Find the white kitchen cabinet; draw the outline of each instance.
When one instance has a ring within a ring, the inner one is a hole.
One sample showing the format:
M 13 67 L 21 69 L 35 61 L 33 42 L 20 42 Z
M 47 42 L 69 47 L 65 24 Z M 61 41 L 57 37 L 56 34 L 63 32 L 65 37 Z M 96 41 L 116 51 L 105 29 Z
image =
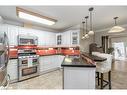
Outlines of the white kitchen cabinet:
M 63 33 L 63 45 L 71 45 L 71 31 L 67 31 Z
M 39 57 L 40 69 L 40 73 L 43 72 L 53 70 L 57 68 L 61 68 L 61 63 L 62 65 L 63 59 L 64 57 L 60 55 L 53 55 L 49 56 L 43 56 Z
M 0 31 L 4 31 L 7 35 L 9 40 L 9 45 L 17 45 L 17 40 L 18 30 L 18 26 L 11 25 L 5 24 L 1 24 L 0 27 Z
M 18 60 L 16 59 L 13 59 L 9 60 L 7 68 L 7 72 L 10 76 L 11 83 L 12 82 L 13 82 L 17 81 L 18 77 Z
M 18 31 L 19 27 L 18 26 L 8 25 L 8 32 L 9 44 L 12 45 L 17 45 L 18 41 L 17 43 L 17 38 L 19 30 Z
M 7 24 L 0 24 L 0 32 L 6 32 L 4 33 L 8 34 L 8 29 Z
M 75 45 L 79 45 L 79 30 L 69 30 L 62 33 L 62 45 L 69 46 Z
M 40 46 L 45 45 L 45 41 L 44 32 L 39 30 L 36 30 L 35 34 L 36 33 L 35 35 L 38 37 L 38 45 Z
M 55 45 L 55 33 L 50 32 L 46 32 L 44 33 L 45 37 L 45 41 L 46 41 L 45 45 Z
M 43 56 L 39 57 L 40 70 L 40 73 L 47 71 L 51 69 L 51 60 L 50 56 Z
M 79 45 L 79 38 L 80 40 L 79 35 L 80 31 L 78 30 L 72 30 L 71 33 L 71 45 Z
M 56 45 L 63 45 L 63 33 L 57 33 L 56 36 Z
M 55 33 L 52 33 L 51 31 L 50 36 L 50 45 L 56 45 L 55 42 L 56 41 L 55 38 Z

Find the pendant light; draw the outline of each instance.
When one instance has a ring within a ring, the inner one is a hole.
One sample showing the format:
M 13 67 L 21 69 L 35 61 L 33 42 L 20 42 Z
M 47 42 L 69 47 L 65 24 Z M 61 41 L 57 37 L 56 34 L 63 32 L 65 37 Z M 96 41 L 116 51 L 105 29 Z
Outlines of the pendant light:
M 94 33 L 92 23 L 92 12 L 94 8 L 92 6 L 90 9 L 89 7 L 90 17 L 90 31 L 87 33 L 90 35 L 94 35 Z
M 82 22 L 83 28 L 83 34 L 82 39 L 85 39 L 85 33 L 84 29 L 85 21 Z
M 87 22 L 88 16 L 85 17 L 86 23 L 86 31 L 85 38 L 89 38 L 87 26 Z
M 118 26 L 116 20 L 119 18 L 117 17 L 112 18 L 115 20 L 115 26 L 110 29 L 109 33 L 112 33 L 121 32 L 125 30 L 123 27 Z

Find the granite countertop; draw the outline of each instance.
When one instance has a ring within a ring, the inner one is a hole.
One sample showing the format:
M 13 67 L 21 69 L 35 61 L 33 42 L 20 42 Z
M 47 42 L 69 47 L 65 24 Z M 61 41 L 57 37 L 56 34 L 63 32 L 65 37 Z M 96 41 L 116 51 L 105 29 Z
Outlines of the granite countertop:
M 94 64 L 90 64 L 88 63 L 80 57 L 65 57 L 63 63 L 62 62 L 61 66 L 66 67 L 96 67 L 96 65 Z

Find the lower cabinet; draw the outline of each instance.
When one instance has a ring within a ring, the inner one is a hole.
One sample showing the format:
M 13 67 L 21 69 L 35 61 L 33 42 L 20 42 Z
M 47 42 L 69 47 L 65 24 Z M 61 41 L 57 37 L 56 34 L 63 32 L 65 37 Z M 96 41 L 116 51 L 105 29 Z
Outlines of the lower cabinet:
M 61 65 L 63 61 L 65 56 L 61 55 L 52 55 L 48 56 L 41 56 L 39 57 L 40 69 L 40 73 L 51 71 L 58 68 L 61 68 Z M 18 79 L 18 59 L 10 59 L 8 63 L 7 70 L 7 74 L 11 75 L 10 76 L 10 82 L 13 83 L 11 82 L 16 82 Z
M 10 76 L 10 81 L 12 82 L 16 82 L 18 78 L 18 60 L 16 59 L 13 59 L 9 60 L 7 68 L 7 74 L 11 75 Z
M 40 73 L 46 72 L 49 71 L 59 68 L 61 68 L 61 65 L 63 61 L 64 57 L 65 56 L 59 55 L 52 55 L 48 56 L 41 56 L 39 57 L 40 69 Z

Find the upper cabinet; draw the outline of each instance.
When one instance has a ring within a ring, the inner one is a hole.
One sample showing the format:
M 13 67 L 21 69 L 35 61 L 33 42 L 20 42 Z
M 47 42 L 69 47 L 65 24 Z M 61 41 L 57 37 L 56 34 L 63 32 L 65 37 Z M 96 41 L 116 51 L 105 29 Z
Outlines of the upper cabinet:
M 62 45 L 63 41 L 63 37 L 62 33 L 57 33 L 56 36 L 56 45 Z
M 41 46 L 48 46 L 63 45 L 68 46 L 75 45 L 79 45 L 79 32 L 80 34 L 79 30 L 69 30 L 61 33 L 57 33 L 46 31 L 39 30 L 27 28 L 18 26 L 11 25 L 5 24 L 0 24 L 0 31 L 2 31 L 6 32 L 6 33 L 8 36 L 9 40 L 9 44 L 12 45 L 18 45 L 17 36 L 21 34 L 25 35 L 36 36 L 38 37 L 38 45 Z
M 80 40 L 79 35 L 80 31 L 78 30 L 72 30 L 71 33 L 71 45 L 79 45 L 79 38 Z
M 70 31 L 66 31 L 62 33 L 57 33 L 56 36 L 56 44 L 59 45 L 71 46 L 74 45 L 79 45 L 79 32 L 80 34 L 79 30 L 68 30 Z
M 17 26 L 8 25 L 8 32 L 9 44 L 12 45 L 17 45 L 18 43 L 17 38 L 19 31 L 19 27 Z
M 7 35 L 8 29 L 8 28 L 6 24 L 0 24 L 0 32 L 5 32 Z
M 68 31 L 64 32 L 63 33 L 63 45 L 71 45 L 71 30 Z

